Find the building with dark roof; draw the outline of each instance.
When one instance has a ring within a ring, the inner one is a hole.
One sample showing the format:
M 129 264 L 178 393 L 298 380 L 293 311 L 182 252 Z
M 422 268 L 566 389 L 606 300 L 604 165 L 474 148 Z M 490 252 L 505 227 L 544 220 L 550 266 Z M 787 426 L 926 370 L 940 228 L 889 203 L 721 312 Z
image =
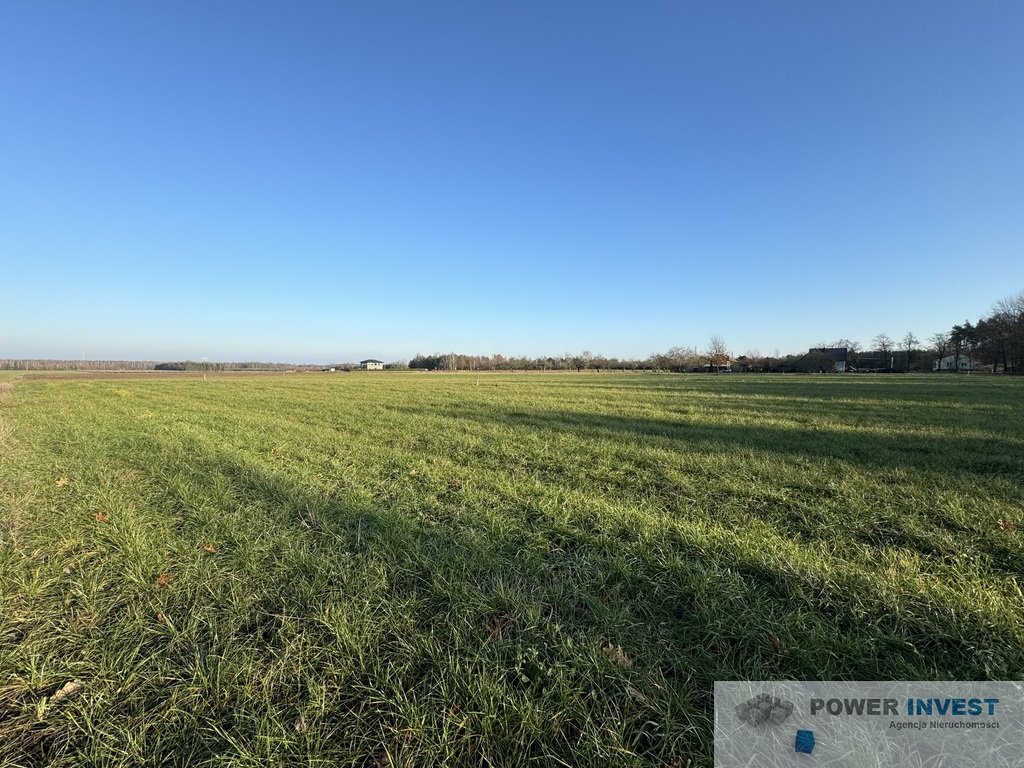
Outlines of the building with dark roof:
M 817 354 L 822 355 L 833 362 L 833 372 L 845 372 L 848 367 L 848 360 L 849 356 L 847 347 L 841 347 L 839 348 L 814 348 L 810 349 L 808 354 Z

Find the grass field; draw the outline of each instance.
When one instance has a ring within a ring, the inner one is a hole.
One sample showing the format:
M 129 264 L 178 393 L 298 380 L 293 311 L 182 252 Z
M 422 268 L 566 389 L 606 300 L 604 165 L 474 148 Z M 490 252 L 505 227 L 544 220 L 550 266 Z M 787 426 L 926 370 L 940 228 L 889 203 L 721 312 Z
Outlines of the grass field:
M 0 765 L 675 766 L 710 766 L 713 681 L 736 679 L 1021 679 L 1024 675 L 1024 381 L 995 377 L 778 377 L 637 375 L 447 375 L 391 373 L 190 378 L 86 379 L 30 378 L 0 380 Z

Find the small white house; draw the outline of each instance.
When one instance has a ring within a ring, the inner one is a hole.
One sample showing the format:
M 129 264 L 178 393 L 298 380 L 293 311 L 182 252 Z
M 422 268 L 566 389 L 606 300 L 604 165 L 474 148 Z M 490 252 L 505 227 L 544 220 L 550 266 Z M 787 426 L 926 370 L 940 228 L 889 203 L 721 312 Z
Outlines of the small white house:
M 368 359 L 359 362 L 359 368 L 366 370 L 384 370 L 384 362 L 376 359 Z
M 968 371 L 977 370 L 982 366 L 965 355 L 958 356 L 951 354 L 945 356 L 934 362 L 933 371 Z

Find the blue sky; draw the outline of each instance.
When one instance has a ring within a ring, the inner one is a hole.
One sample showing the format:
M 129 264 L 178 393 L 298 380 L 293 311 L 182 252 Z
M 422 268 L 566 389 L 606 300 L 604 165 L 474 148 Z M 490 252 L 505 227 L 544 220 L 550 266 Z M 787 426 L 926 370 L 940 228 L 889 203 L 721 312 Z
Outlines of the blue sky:
M 635 357 L 721 335 L 734 351 L 788 352 L 845 336 L 866 343 L 878 333 L 926 335 L 985 313 L 996 299 L 1024 290 L 1024 8 L 1022 2 L 703 3 L 383 2 L 6 3 L 0 21 L 0 262 L 3 285 L 0 356 L 315 361 L 407 358 L 416 352 L 551 354 L 584 350 Z

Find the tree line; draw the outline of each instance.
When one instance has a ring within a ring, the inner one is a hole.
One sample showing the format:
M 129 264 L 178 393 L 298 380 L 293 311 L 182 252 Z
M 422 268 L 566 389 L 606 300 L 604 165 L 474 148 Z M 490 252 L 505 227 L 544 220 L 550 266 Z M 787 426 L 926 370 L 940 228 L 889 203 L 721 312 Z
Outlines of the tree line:
M 407 362 L 389 363 L 386 368 L 437 371 L 528 371 L 645 370 L 675 372 L 726 371 L 759 372 L 827 372 L 834 369 L 835 361 L 826 350 L 846 349 L 846 370 L 882 372 L 918 372 L 934 370 L 937 361 L 953 356 L 952 371 L 960 370 L 960 359 L 970 360 L 972 369 L 984 366 L 995 372 L 1024 373 L 1024 293 L 997 301 L 989 315 L 972 324 L 968 321 L 932 335 L 923 343 L 911 330 L 896 340 L 883 332 L 874 337 L 868 346 L 847 338 L 817 344 L 805 353 L 765 355 L 755 350 L 735 356 L 721 337 L 713 336 L 705 346 L 677 346 L 642 359 L 608 357 L 587 351 L 556 356 L 528 357 L 469 355 L 452 352 L 427 355 L 419 354 Z
M 318 369 L 319 366 L 296 365 L 285 363 L 257 362 L 218 362 L 196 361 L 161 362 L 154 366 L 154 370 L 163 371 L 190 371 L 213 372 L 236 371 L 266 371 Z
M 556 356 L 542 356 L 538 357 L 493 355 L 470 355 L 452 352 L 427 355 L 418 354 L 407 363 L 394 363 L 384 366 L 392 369 L 405 368 L 416 370 L 460 371 L 570 371 L 619 369 L 636 370 L 646 368 L 646 361 L 615 358 L 592 353 L 588 350 L 581 353 L 566 353 Z
M 210 372 L 233 371 L 282 370 L 296 370 L 319 369 L 320 366 L 297 365 L 285 363 L 255 362 L 223 362 L 189 361 L 164 362 L 127 360 L 84 360 L 62 359 L 12 359 L 0 359 L 0 370 L 33 371 L 62 370 L 103 371 L 197 371 Z
M 641 359 L 609 357 L 589 351 L 537 357 L 450 353 L 417 354 L 411 360 L 388 363 L 385 367 L 391 370 L 464 371 L 570 371 L 639 370 L 662 371 L 826 372 L 833 369 L 834 360 L 826 350 L 845 348 L 847 368 L 859 371 L 913 372 L 933 370 L 936 361 L 952 357 L 952 370 L 961 370 L 961 361 L 970 361 L 968 368 L 1015 374 L 1024 373 L 1024 291 L 996 302 L 990 313 L 974 322 L 967 321 L 931 335 L 922 343 L 912 331 L 895 340 L 886 333 L 877 334 L 867 346 L 846 338 L 816 345 L 805 353 L 766 356 L 755 350 L 734 356 L 722 338 L 714 335 L 704 347 L 677 346 Z M 224 362 L 188 361 L 166 362 L 111 360 L 0 359 L 0 370 L 40 371 L 45 370 L 127 370 L 208 371 L 311 370 L 323 367 L 265 362 Z M 331 366 L 341 371 L 359 367 L 354 363 L 338 363 Z
M 33 371 L 56 370 L 81 370 L 94 371 L 117 370 L 153 370 L 159 364 L 153 361 L 98 360 L 46 359 L 15 359 L 0 359 L 0 370 Z
M 968 321 L 953 326 L 949 332 L 933 336 L 933 344 L 942 346 L 943 351 L 956 357 L 963 355 L 1007 373 L 1024 373 L 1024 291 L 1014 296 L 1008 297 L 997 302 L 989 316 L 980 319 L 973 324 Z
M 996 301 L 989 315 L 978 319 L 974 324 L 967 320 L 960 324 L 955 324 L 950 329 L 932 334 L 922 349 L 915 335 L 909 332 L 898 341 L 893 341 L 885 332 L 875 337 L 873 355 L 880 360 L 889 359 L 890 367 L 905 370 L 932 369 L 931 361 L 951 358 L 951 370 L 961 370 L 960 361 L 969 361 L 968 369 L 984 368 L 996 372 L 1016 374 L 1024 373 L 1024 292 Z M 922 353 L 928 353 L 926 362 L 920 360 Z

